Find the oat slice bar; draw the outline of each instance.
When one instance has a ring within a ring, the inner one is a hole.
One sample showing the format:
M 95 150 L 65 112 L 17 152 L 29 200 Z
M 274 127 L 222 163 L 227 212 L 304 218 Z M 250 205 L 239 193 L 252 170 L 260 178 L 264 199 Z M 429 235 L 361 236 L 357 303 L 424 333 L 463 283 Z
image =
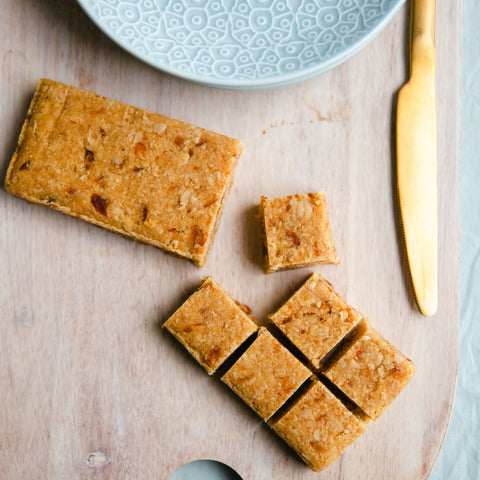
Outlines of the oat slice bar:
M 406 357 L 369 325 L 366 330 L 346 351 L 339 359 L 323 373 L 373 420 L 377 419 L 409 382 L 415 373 L 415 366 L 411 360 Z
M 311 371 L 306 367 L 276 339 L 266 329 L 262 327 L 256 339 L 252 344 L 226 373 L 221 380 L 227 385 L 259 415 L 265 420 L 271 417 L 311 375 Z
M 317 193 L 300 194 L 271 199 L 261 197 L 259 218 L 264 231 L 265 257 L 265 272 L 270 273 L 280 270 L 298 268 L 323 263 L 333 263 L 338 264 L 340 261 L 337 255 L 331 230 L 325 192 L 315 192 Z
M 349 305 L 345 301 L 339 294 L 335 292 L 331 284 L 321 275 L 314 272 L 308 279 L 279 310 L 268 317 L 301 352 L 316 369 L 320 368 L 322 360 L 361 320 L 362 315 Z
M 271 425 L 275 432 L 287 442 L 310 467 L 314 471 L 318 472 L 326 468 L 333 462 L 365 431 L 369 423 L 351 411 L 326 387 L 319 381 L 315 381 L 308 390 L 284 414 L 281 418 Z
M 252 335 L 257 331 L 258 327 L 243 310 L 241 305 L 237 303 L 227 294 L 223 288 L 210 277 L 207 277 L 193 294 L 185 301 L 163 325 L 169 332 L 175 336 L 206 371 L 209 375 L 213 374 L 224 361 L 241 345 Z

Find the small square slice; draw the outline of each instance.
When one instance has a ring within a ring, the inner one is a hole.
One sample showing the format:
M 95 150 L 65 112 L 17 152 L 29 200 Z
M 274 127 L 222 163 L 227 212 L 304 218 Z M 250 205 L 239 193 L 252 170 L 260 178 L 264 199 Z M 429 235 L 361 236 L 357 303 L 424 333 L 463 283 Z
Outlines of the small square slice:
M 226 198 L 232 184 L 235 168 L 242 149 L 240 141 L 164 116 L 51 80 L 43 79 L 39 82 L 6 175 L 5 188 L 11 193 L 32 202 L 39 203 L 142 242 L 151 244 L 179 256 L 186 257 L 199 266 L 204 266 Z
M 221 379 L 227 385 L 254 410 L 265 420 L 271 417 L 287 400 L 311 375 L 310 370 L 306 367 L 263 327 L 253 343 Z
M 308 279 L 278 311 L 268 317 L 303 354 L 315 368 L 320 368 L 322 359 L 340 342 L 355 325 L 359 323 L 362 317 L 354 308 L 348 305 L 342 297 L 335 292 L 331 284 L 318 273 L 313 273 Z
M 211 277 L 207 277 L 200 285 L 198 289 L 185 301 L 165 323 L 164 327 L 177 338 L 197 361 L 202 365 L 209 375 L 213 374 L 224 361 L 243 343 L 258 330 L 257 326 L 231 297 Z
M 323 263 L 339 263 L 331 231 L 326 201 L 324 192 L 299 194 L 272 199 L 261 197 L 260 214 L 260 220 L 264 230 L 264 239 L 266 252 L 265 273 L 271 273 L 279 270 L 296 268 Z
M 412 378 L 415 372 L 415 365 L 377 332 L 369 326 L 363 335 L 358 338 L 335 363 L 323 373 L 373 420 L 377 419 L 385 409 L 397 396 Z
M 276 433 L 282 437 L 314 471 L 318 472 L 326 468 L 333 462 L 366 430 L 368 423 L 345 407 L 343 403 L 326 387 L 320 381 L 315 381 L 305 394 L 276 422 L 272 426 Z

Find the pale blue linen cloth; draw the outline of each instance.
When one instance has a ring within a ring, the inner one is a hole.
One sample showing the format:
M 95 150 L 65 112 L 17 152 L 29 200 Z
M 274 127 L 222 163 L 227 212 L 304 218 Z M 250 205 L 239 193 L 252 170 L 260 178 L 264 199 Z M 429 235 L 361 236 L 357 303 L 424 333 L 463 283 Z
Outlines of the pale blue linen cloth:
M 450 424 L 443 448 L 429 480 L 480 480 L 480 286 L 480 97 L 480 3 L 476 0 L 463 0 L 462 31 L 462 149 L 461 248 L 461 303 L 460 354 L 456 396 Z
M 443 447 L 429 480 L 480 480 L 480 285 L 480 4 L 479 0 L 463 0 L 462 31 L 462 155 L 461 270 L 461 306 L 460 355 L 456 396 L 450 424 Z M 172 477 L 171 480 L 239 480 L 220 466 L 203 462 L 183 469 Z

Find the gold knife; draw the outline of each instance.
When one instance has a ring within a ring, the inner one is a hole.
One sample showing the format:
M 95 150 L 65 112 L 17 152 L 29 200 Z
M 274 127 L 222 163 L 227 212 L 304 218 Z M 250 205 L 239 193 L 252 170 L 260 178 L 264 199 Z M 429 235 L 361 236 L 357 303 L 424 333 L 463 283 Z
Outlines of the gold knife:
M 430 316 L 436 312 L 438 300 L 437 287 L 437 146 L 435 84 L 435 0 L 412 0 L 410 51 L 410 79 L 402 88 L 399 93 L 397 108 L 397 175 L 399 199 L 407 257 L 416 300 L 420 311 L 423 315 Z

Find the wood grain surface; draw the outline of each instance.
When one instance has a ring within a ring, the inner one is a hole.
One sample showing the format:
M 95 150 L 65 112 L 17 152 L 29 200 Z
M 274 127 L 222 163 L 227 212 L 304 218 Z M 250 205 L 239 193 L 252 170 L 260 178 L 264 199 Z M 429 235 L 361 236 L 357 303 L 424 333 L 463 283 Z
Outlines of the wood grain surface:
M 165 479 L 185 461 L 202 458 L 221 460 L 236 469 L 245 480 L 272 479 L 376 479 L 414 480 L 427 478 L 441 447 L 453 403 L 458 353 L 459 305 L 460 162 L 460 1 L 437 2 L 437 75 L 439 151 L 439 311 L 432 319 L 421 316 L 416 309 L 403 253 L 395 194 L 393 121 L 396 93 L 406 79 L 408 67 L 408 6 L 404 6 L 387 28 L 367 47 L 340 67 L 303 83 L 274 90 L 247 92 L 206 89 L 166 75 L 129 56 L 97 30 L 72 0 L 3 0 L 1 9 L 0 68 L 0 171 L 3 178 L 37 80 L 45 76 L 242 139 L 246 146 L 206 269 L 201 269 L 185 261 L 40 206 L 36 206 L 0 191 L 0 472 L 1 480 L 36 479 Z M 236 298 L 252 307 L 254 316 L 265 318 L 314 270 L 321 272 L 351 304 L 369 316 L 375 327 L 417 364 L 417 375 L 384 414 L 334 465 L 319 475 L 311 472 L 271 431 L 217 379 L 209 377 L 160 326 L 203 277 L 210 274 Z M 272 196 L 326 190 L 340 265 L 263 275 L 260 232 L 254 217 L 260 195 Z

